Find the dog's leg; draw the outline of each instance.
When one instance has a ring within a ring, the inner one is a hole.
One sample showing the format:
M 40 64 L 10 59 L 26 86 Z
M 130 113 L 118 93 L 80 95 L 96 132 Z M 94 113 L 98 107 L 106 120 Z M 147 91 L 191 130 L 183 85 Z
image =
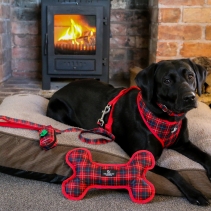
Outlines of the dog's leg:
M 184 155 L 194 161 L 200 164 L 206 169 L 207 173 L 207 175 L 210 181 L 211 181 L 211 156 L 201 150 L 196 146 L 189 141 L 188 141 L 180 146 L 174 147 L 173 149 Z
M 151 171 L 162 176 L 163 176 L 170 181 L 175 184 L 178 188 L 184 195 L 190 203 L 197 205 L 205 206 L 209 205 L 209 201 L 203 196 L 203 194 L 190 185 L 177 171 L 161 167 L 157 166 L 155 166 Z

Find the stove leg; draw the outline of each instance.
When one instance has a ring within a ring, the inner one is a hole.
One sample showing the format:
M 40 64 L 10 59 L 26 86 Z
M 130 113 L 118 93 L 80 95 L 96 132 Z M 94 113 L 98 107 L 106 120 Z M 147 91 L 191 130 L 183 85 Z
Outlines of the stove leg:
M 103 82 L 108 83 L 109 81 L 108 74 L 104 74 L 103 76 L 99 77 L 99 80 Z
M 51 86 L 51 78 L 48 76 L 41 76 L 43 77 L 42 80 L 42 89 L 45 90 L 50 90 Z

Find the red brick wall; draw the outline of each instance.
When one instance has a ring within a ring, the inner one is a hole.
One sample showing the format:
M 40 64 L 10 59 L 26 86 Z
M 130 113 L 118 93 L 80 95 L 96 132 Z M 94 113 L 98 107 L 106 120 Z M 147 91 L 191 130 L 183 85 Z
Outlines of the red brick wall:
M 112 1 L 111 18 L 111 34 L 112 36 L 110 40 L 110 78 L 129 79 L 129 70 L 131 67 L 138 66 L 143 68 L 148 65 L 149 51 L 149 37 L 150 39 L 149 30 L 150 18 L 148 8 L 148 2 L 141 0 L 135 2 L 143 5 L 132 4 L 134 3 L 131 1 L 116 1 Z M 145 2 L 145 7 L 143 6 Z
M 11 44 L 10 39 L 11 35 L 10 28 L 10 5 L 9 0 L 0 0 L 0 82 L 1 82 L 7 79 L 11 76 L 12 71 L 11 70 Z
M 204 56 L 211 58 L 211 0 L 179 0 L 175 1 L 169 0 L 151 0 L 150 5 L 151 11 L 158 10 L 152 21 L 151 30 L 152 31 L 151 38 L 151 50 L 150 62 L 166 59 L 189 58 Z
M 11 31 L 12 37 L 11 35 L 12 51 L 12 72 L 13 76 L 30 77 L 41 77 L 41 32 L 40 23 L 41 19 L 40 6 L 40 1 L 34 0 L 11 0 Z

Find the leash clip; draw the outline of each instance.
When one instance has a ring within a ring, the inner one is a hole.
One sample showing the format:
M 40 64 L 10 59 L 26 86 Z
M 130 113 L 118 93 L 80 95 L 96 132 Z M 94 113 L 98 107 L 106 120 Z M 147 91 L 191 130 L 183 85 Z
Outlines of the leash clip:
M 102 128 L 104 124 L 104 120 L 103 120 L 105 115 L 110 112 L 111 105 L 106 105 L 105 109 L 102 111 L 102 115 L 100 119 L 98 119 L 97 124 L 101 126 Z

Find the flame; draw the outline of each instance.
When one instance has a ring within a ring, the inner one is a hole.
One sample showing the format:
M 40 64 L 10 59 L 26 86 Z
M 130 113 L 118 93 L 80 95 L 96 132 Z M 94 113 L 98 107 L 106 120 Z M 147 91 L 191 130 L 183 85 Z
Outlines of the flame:
M 91 16 L 73 15 L 55 15 L 54 18 L 54 43 L 56 51 L 60 53 L 64 51 L 65 53 L 69 52 L 72 53 L 71 51 L 95 51 L 96 47 L 96 26 L 91 26 L 95 24 L 95 17 Z M 91 25 L 87 22 L 93 23 Z
M 75 23 L 74 20 L 70 19 L 71 24 L 70 26 L 65 33 L 66 34 L 62 36 L 57 40 L 61 41 L 59 40 L 74 40 L 82 36 L 82 26 L 80 25 Z

